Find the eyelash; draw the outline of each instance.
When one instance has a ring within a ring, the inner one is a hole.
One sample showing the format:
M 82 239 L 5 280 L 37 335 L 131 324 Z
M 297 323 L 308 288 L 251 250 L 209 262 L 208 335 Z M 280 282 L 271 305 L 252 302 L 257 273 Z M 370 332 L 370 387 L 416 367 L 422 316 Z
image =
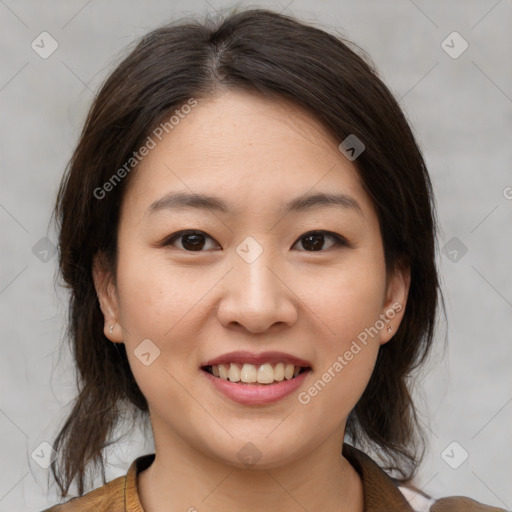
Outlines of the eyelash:
M 300 251 L 302 252 L 314 253 L 319 252 L 325 252 L 338 247 L 351 247 L 350 243 L 343 237 L 335 233 L 324 230 L 314 230 L 305 233 L 299 237 L 293 245 L 295 245 L 303 238 L 310 235 L 323 235 L 329 237 L 334 241 L 334 245 L 328 249 L 315 251 L 307 250 Z M 199 230 L 182 230 L 171 235 L 164 240 L 161 245 L 164 246 L 170 246 L 177 240 L 187 235 L 203 235 L 211 240 L 215 240 L 204 232 Z M 203 250 L 195 251 L 178 248 L 176 249 L 182 250 L 188 253 L 207 252 Z

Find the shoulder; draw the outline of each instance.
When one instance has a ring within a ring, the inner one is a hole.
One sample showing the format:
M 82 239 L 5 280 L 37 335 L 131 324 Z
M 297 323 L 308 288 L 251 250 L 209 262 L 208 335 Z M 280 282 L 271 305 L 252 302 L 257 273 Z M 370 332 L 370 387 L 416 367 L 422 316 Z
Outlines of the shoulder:
M 362 451 L 344 442 L 342 453 L 356 470 L 362 479 L 365 504 L 365 511 L 372 512 L 387 510 L 395 512 L 508 512 L 504 509 L 488 506 L 466 497 L 458 496 L 445 497 L 437 499 L 426 494 L 412 485 L 402 484 L 387 473 L 368 455 Z
M 73 498 L 65 502 L 42 511 L 43 512 L 111 512 L 142 511 L 137 490 L 137 477 L 140 472 L 150 466 L 155 457 L 155 452 L 150 454 L 142 455 L 133 460 L 126 474 L 118 477 L 98 488 L 82 496 Z
M 504 509 L 483 504 L 467 497 L 459 496 L 452 496 L 436 499 L 431 497 L 411 486 L 403 486 L 399 485 L 398 488 L 407 500 L 415 512 L 508 512 Z
M 121 476 L 82 496 L 78 497 L 72 498 L 64 503 L 56 505 L 42 511 L 43 512 L 124 512 L 125 508 L 124 503 L 124 489 L 126 476 Z

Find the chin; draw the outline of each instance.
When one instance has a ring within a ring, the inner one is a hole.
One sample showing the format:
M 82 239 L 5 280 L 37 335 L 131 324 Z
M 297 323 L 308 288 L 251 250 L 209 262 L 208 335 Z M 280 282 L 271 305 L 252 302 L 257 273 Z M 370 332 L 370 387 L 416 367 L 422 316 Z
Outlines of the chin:
M 238 438 L 233 440 L 229 444 L 218 449 L 211 453 L 212 457 L 225 464 L 240 469 L 257 469 L 261 470 L 278 468 L 290 463 L 299 456 L 298 452 L 304 450 L 304 442 L 302 441 L 295 443 L 288 439 L 282 439 L 278 436 L 273 440 L 269 440 L 270 436 L 264 435 L 255 435 L 245 434 L 242 439 Z

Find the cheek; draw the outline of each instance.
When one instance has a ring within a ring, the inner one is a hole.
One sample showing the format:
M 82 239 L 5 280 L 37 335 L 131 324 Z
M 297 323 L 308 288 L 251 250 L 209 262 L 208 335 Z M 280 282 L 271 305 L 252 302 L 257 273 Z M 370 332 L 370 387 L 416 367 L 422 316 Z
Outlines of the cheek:
M 308 305 L 322 321 L 316 323 L 323 331 L 316 337 L 317 343 L 316 353 L 319 359 L 315 377 L 299 398 L 299 402 L 305 406 L 311 418 L 324 424 L 326 431 L 335 428 L 349 413 L 355 406 L 366 388 L 372 374 L 380 346 L 379 339 L 379 331 L 376 324 L 379 319 L 385 285 L 385 276 L 381 275 L 378 264 L 372 272 L 365 266 L 361 271 L 341 272 L 320 287 L 321 293 L 309 301 Z M 325 410 L 337 411 L 326 417 Z
M 161 258 L 155 258 L 141 251 L 138 255 L 135 251 L 131 254 L 125 253 L 125 258 L 120 258 L 118 266 L 118 288 L 120 307 L 120 313 L 124 320 L 124 325 L 130 333 L 134 331 L 140 335 L 148 337 L 152 335 L 159 338 L 174 327 L 187 312 L 191 310 L 201 297 L 207 290 L 207 283 L 201 284 L 201 282 L 192 278 L 193 271 L 174 268 L 167 262 Z
M 317 337 L 319 363 L 315 383 L 305 397 L 305 401 L 314 397 L 316 412 L 320 415 L 327 404 L 338 404 L 346 415 L 354 407 L 367 385 L 373 370 L 380 346 L 379 329 L 380 325 L 379 316 L 382 312 L 382 306 L 385 293 L 385 270 L 384 261 L 378 257 L 380 252 L 376 251 L 366 259 L 363 254 L 354 255 L 345 265 L 332 273 L 313 288 L 314 279 L 303 283 L 302 290 L 303 297 L 309 308 L 321 321 L 315 323 L 322 330 Z
M 377 259 L 371 262 L 366 262 L 356 255 L 351 261 L 340 267 L 329 272 L 322 271 L 316 275 L 311 275 L 298 281 L 297 294 L 307 306 L 306 310 L 314 313 L 319 320 L 318 325 L 325 334 L 325 340 L 331 340 L 335 348 L 341 348 L 366 328 L 373 326 L 381 313 L 385 291 L 385 273 L 384 265 Z
M 117 281 L 120 310 L 120 321 L 124 330 L 124 341 L 134 376 L 137 380 L 141 379 L 140 385 L 142 390 L 148 372 L 136 359 L 141 341 L 149 339 L 155 346 L 147 345 L 159 355 L 149 367 L 155 370 L 166 368 L 178 377 L 197 365 L 197 354 L 200 348 L 205 322 L 210 312 L 207 305 L 208 293 L 219 280 L 219 271 L 206 275 L 197 268 L 173 266 L 162 254 L 155 257 L 155 252 L 136 248 L 131 252 L 125 251 L 119 259 L 117 273 Z M 169 377 L 166 373 L 163 378 L 169 387 Z M 150 382 L 145 385 L 159 386 Z
M 148 402 L 153 405 L 160 400 L 169 400 L 169 395 L 161 392 L 166 389 L 172 396 L 180 397 L 181 386 L 177 383 L 185 380 L 182 375 L 197 356 L 195 348 L 198 338 L 194 333 L 198 326 L 194 319 L 194 307 L 207 291 L 206 284 L 193 287 L 189 272 L 174 269 L 168 264 L 137 250 L 130 252 L 125 250 L 118 262 L 117 275 L 120 320 L 124 334 L 124 340 L 131 369 L 135 379 Z M 143 353 L 150 353 L 144 363 Z

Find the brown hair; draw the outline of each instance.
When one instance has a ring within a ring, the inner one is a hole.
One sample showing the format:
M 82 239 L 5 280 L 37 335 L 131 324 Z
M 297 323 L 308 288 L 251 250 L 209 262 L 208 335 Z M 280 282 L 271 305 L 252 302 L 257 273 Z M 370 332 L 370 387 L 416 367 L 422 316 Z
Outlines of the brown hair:
M 94 101 L 60 187 L 54 212 L 59 224 L 59 270 L 70 291 L 68 335 L 76 363 L 78 394 L 68 417 L 53 443 L 64 464 L 62 469 L 52 462 L 52 471 L 64 497 L 76 476 L 80 495 L 84 494 L 84 475 L 88 462 L 100 463 L 105 478 L 102 450 L 108 445 L 122 409 L 147 418 L 148 405 L 131 372 L 123 344 L 111 343 L 103 334 L 104 321 L 91 275 L 94 255 L 103 254 L 115 277 L 117 230 L 123 193 L 135 169 L 100 199 L 97 191 L 128 161 L 157 126 L 191 98 L 209 97 L 218 89 L 248 89 L 269 97 L 288 99 L 309 110 L 340 142 L 353 133 L 365 144 L 365 151 L 354 161 L 364 187 L 372 199 L 378 213 L 388 275 L 399 265 L 410 266 L 411 282 L 404 318 L 392 341 L 380 347 L 376 366 L 365 392 L 349 416 L 346 431 L 353 444 L 377 448 L 387 469 L 400 473 L 402 484 L 410 480 L 424 454 L 417 451 L 424 438 L 410 394 L 411 372 L 425 362 L 433 341 L 439 294 L 442 299 L 435 262 L 435 211 L 432 187 L 422 155 L 402 111 L 362 50 L 345 39 L 287 16 L 265 9 L 235 10 L 217 20 L 184 19 L 149 32 L 107 78 Z

